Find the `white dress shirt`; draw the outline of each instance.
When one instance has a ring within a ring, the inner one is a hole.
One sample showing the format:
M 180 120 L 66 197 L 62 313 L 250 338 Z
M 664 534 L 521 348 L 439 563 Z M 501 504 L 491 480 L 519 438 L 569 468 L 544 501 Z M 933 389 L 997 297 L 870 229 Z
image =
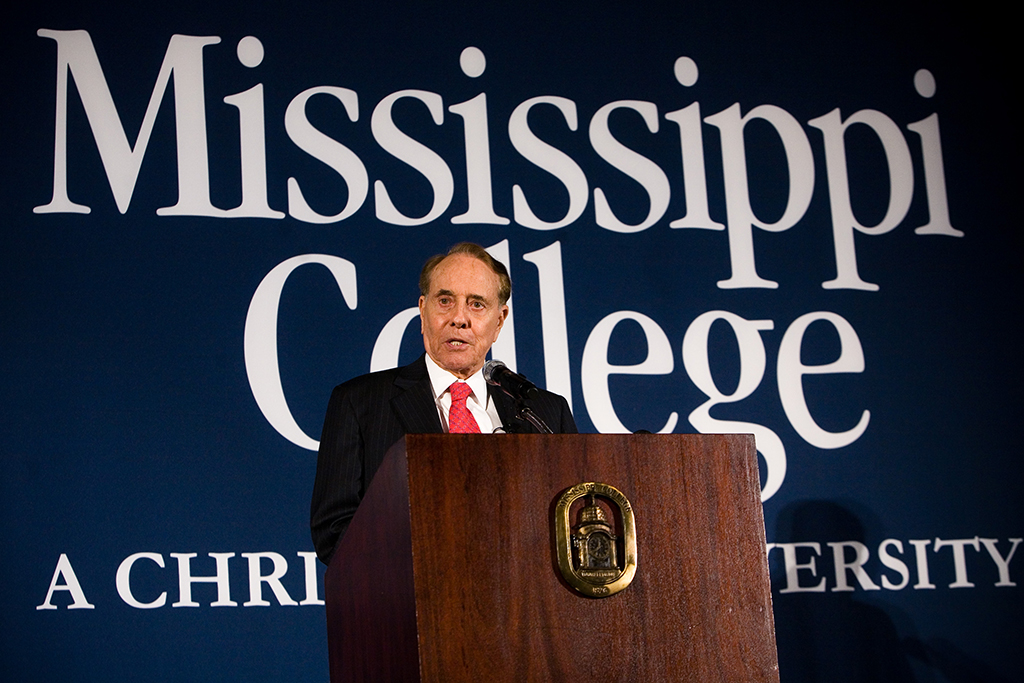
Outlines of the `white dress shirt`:
M 448 415 L 452 401 L 449 389 L 453 382 L 462 381 L 469 385 L 472 391 L 467 400 L 467 407 L 479 426 L 481 433 L 486 434 L 493 433 L 501 429 L 502 423 L 488 392 L 486 382 L 483 378 L 481 369 L 467 379 L 463 380 L 443 369 L 427 354 L 425 358 L 433 395 L 444 431 L 448 432 Z

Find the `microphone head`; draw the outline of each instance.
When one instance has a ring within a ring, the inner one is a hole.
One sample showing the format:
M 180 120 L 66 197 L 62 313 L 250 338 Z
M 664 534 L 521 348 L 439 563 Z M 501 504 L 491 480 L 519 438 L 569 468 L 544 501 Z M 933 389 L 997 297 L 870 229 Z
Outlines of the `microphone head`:
M 493 359 L 487 361 L 484 366 L 482 371 L 482 375 L 486 382 L 493 385 L 497 385 L 499 384 L 496 378 L 494 378 L 494 372 L 507 367 L 502 361 Z

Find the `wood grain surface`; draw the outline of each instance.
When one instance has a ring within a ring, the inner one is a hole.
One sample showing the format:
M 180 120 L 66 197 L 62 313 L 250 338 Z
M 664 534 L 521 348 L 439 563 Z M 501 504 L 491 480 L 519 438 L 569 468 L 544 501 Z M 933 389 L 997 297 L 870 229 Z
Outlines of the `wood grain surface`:
M 331 680 L 514 681 L 779 681 L 754 442 L 751 435 L 410 435 L 405 438 L 405 458 L 399 449 L 377 475 L 338 553 L 346 567 L 341 587 L 352 593 L 343 617 L 345 638 L 363 638 L 363 645 L 346 649 L 343 678 Z M 588 480 L 613 485 L 630 500 L 637 521 L 638 569 L 633 584 L 607 599 L 582 597 L 563 580 L 555 556 L 553 512 L 557 498 L 568 488 Z M 379 556 L 374 562 L 356 552 Z M 416 666 L 398 660 L 415 657 Z

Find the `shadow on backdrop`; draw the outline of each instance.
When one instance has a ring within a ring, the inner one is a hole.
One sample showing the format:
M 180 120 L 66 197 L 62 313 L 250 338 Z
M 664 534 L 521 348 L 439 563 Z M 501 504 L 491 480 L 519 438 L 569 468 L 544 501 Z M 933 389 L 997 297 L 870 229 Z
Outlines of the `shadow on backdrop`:
M 855 599 L 857 592 L 831 592 L 832 582 L 827 582 L 825 593 L 817 592 L 780 594 L 773 589 L 773 607 L 776 625 L 780 672 L 782 683 L 906 682 L 925 683 L 916 676 L 896 626 L 887 613 L 880 608 Z M 779 514 L 775 538 L 807 541 L 828 539 L 865 541 L 865 527 L 855 513 L 832 501 L 806 501 L 787 506 Z M 772 577 L 773 586 L 785 586 L 785 576 L 782 570 Z M 817 562 L 819 576 L 829 577 L 822 569 L 827 546 Z M 773 560 L 773 568 L 783 565 Z
M 909 637 L 903 640 L 903 646 L 908 655 L 940 673 L 951 683 L 1011 683 L 1011 681 L 995 672 L 992 668 L 980 661 L 965 654 L 946 639 L 930 639 L 926 642 L 914 637 Z
M 986 664 L 969 656 L 945 639 L 922 640 L 917 636 L 912 622 L 895 606 L 879 607 L 856 598 L 864 592 L 832 592 L 835 581 L 825 569 L 828 549 L 827 545 L 817 560 L 817 576 L 826 578 L 826 592 L 773 593 L 773 609 L 775 618 L 781 682 L 786 683 L 902 682 L 919 683 L 1011 683 Z M 866 543 L 866 527 L 871 527 L 871 537 L 885 538 L 881 522 L 869 511 L 851 503 L 841 505 L 834 501 L 805 501 L 789 505 L 778 514 L 775 538 L 826 543 L 828 539 Z M 775 588 L 787 585 L 781 561 L 773 560 L 772 584 Z

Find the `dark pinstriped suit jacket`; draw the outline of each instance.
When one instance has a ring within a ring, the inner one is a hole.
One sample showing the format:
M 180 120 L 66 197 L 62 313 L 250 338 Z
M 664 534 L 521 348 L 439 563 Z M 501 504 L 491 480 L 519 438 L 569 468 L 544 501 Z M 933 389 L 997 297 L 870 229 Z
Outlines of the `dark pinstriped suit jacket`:
M 389 448 L 405 434 L 442 433 L 443 429 L 433 397 L 425 360 L 423 356 L 404 367 L 363 375 L 336 387 L 330 398 L 320 443 L 316 476 L 311 503 L 311 529 L 314 546 L 319 558 L 327 563 Z M 555 433 L 577 433 L 577 429 L 565 398 L 543 390 L 529 405 Z M 529 423 L 516 419 L 514 401 L 499 389 L 489 386 L 488 390 L 505 430 L 511 433 L 527 433 L 535 431 Z

